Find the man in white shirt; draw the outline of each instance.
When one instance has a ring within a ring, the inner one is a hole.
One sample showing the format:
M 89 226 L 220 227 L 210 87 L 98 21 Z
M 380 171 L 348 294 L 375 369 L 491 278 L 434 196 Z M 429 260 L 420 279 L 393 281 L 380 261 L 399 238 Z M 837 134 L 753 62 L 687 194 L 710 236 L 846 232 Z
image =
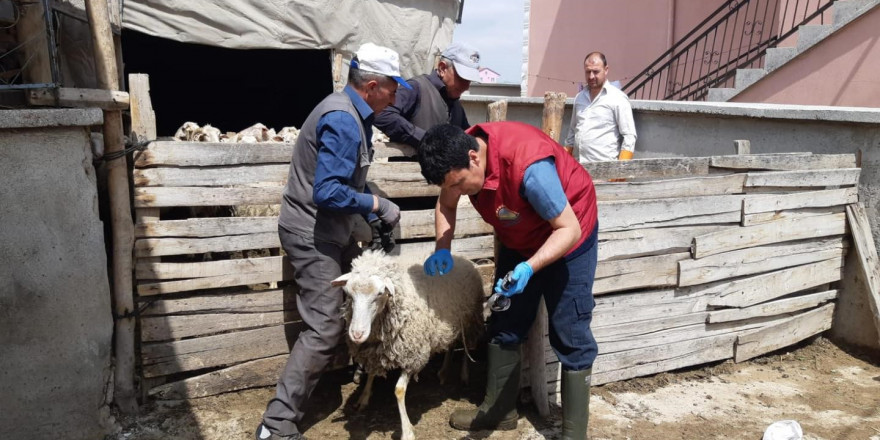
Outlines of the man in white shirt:
M 632 158 L 637 137 L 630 103 L 626 94 L 605 80 L 609 69 L 604 54 L 592 51 L 584 60 L 584 68 L 587 87 L 576 95 L 569 131 L 564 144 L 568 146 L 574 146 L 578 152 L 578 158 L 581 163 L 599 161 L 628 160 Z

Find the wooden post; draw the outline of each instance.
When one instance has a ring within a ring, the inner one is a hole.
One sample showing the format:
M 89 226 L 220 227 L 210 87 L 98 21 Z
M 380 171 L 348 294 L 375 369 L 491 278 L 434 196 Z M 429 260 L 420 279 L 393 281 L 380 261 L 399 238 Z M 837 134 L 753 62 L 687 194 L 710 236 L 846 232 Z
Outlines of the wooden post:
M 531 328 L 524 348 L 524 352 L 529 364 L 529 374 L 532 396 L 540 415 L 546 418 L 549 414 L 549 398 L 546 375 L 546 365 L 544 357 L 545 349 L 545 336 L 548 324 L 548 317 L 543 297 L 539 304 L 535 320 Z M 543 111 L 542 131 L 558 142 L 560 136 L 566 93 L 546 92 Z
M 134 332 L 135 328 L 132 280 L 133 226 L 132 221 L 126 156 L 106 162 L 108 173 L 108 187 L 112 229 L 113 307 L 115 318 L 115 358 L 116 362 L 114 392 L 115 403 L 123 413 L 137 413 L 134 385 Z M 99 89 L 119 90 L 117 64 L 107 0 L 85 0 L 95 54 L 95 62 Z M 124 150 L 122 116 L 120 110 L 105 110 L 104 115 L 104 131 L 105 155 Z
M 497 122 L 506 120 L 508 102 L 505 100 L 491 102 L 487 107 L 488 119 L 489 122 Z M 495 262 L 497 263 L 500 249 L 500 242 L 497 237 L 497 234 L 494 234 L 494 249 L 493 253 Z
M 23 3 L 19 2 L 17 6 L 21 15 L 19 21 L 15 27 L 16 35 L 19 44 L 28 43 L 23 45 L 22 49 L 24 56 L 29 62 L 22 69 L 23 83 L 53 83 L 50 60 L 44 4 L 40 1 Z
M 737 155 L 746 155 L 750 154 L 750 140 L 734 140 L 734 143 Z
M 847 217 L 859 261 L 859 271 L 864 279 L 864 283 L 867 288 L 868 301 L 875 324 L 875 329 L 878 333 L 878 341 L 880 341 L 880 262 L 872 235 L 868 218 L 862 203 L 855 203 L 846 206 Z

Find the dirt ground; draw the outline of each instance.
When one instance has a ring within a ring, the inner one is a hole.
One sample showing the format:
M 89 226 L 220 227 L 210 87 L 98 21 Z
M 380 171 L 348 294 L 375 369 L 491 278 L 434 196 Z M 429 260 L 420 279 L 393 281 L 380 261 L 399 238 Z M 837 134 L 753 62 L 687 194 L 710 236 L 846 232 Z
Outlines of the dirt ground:
M 594 387 L 591 398 L 590 435 L 592 439 L 742 439 L 759 440 L 770 422 L 795 419 L 802 426 L 805 440 L 842 439 L 880 440 L 880 354 L 840 348 L 822 337 L 792 348 L 739 364 L 730 362 Z M 185 402 L 152 402 L 144 406 L 139 417 L 118 417 L 119 431 L 108 440 L 150 440 L 167 439 L 190 440 L 250 439 L 268 400 L 274 393 L 274 386 Z M 417 436 L 422 439 L 554 439 L 560 437 L 561 409 L 551 404 L 552 415 L 543 421 L 528 401 L 520 401 L 521 418 L 517 431 L 467 434 L 450 428 L 446 420 L 454 409 L 470 407 L 481 400 L 485 374 L 483 362 L 471 366 L 472 385 L 466 386 L 457 381 L 441 387 L 435 375 L 439 363 L 435 360 L 422 373 L 419 382 L 410 384 L 406 404 Z M 349 369 L 327 374 L 315 391 L 304 428 L 309 439 L 400 439 L 400 423 L 393 392 L 396 375 L 376 381 L 370 407 L 358 414 L 352 408 L 359 392 Z

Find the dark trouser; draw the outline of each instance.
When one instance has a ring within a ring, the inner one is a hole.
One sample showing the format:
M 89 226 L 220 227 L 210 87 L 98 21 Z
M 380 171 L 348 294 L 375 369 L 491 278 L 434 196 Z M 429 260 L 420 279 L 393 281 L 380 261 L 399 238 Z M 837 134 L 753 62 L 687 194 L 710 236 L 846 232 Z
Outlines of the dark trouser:
M 564 370 L 579 371 L 591 368 L 598 352 L 598 348 L 590 328 L 594 303 L 592 290 L 597 262 L 597 228 L 586 241 L 568 256 L 557 261 L 535 273 L 522 293 L 511 298 L 511 307 L 506 311 L 493 313 L 489 321 L 488 335 L 492 343 L 501 345 L 520 344 L 525 339 L 534 320 L 541 296 L 544 297 L 548 312 L 549 336 L 550 342 Z M 502 246 L 496 266 L 495 281 L 526 259 L 517 252 Z
M 360 254 L 360 249 L 352 238 L 345 247 L 323 242 L 314 242 L 312 238 L 299 236 L 279 227 L 279 234 L 282 245 L 295 271 L 295 280 L 298 285 L 297 308 L 306 327 L 298 336 L 276 388 L 276 396 L 268 403 L 262 422 L 274 433 L 284 436 L 298 433 L 297 423 L 304 417 L 302 407 L 315 387 L 322 373 L 332 359 L 336 346 L 340 343 L 346 329 L 341 312 L 344 296 L 341 288 L 331 287 L 330 282 L 349 270 L 351 261 Z

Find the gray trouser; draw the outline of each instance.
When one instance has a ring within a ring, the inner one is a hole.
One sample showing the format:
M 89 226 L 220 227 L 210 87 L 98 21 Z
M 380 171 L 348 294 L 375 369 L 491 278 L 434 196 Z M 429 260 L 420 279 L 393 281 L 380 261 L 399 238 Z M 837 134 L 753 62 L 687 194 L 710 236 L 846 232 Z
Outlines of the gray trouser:
M 295 280 L 299 287 L 297 307 L 305 328 L 299 334 L 294 344 L 283 372 L 277 384 L 276 395 L 268 404 L 262 422 L 274 433 L 285 436 L 299 432 L 297 425 L 303 417 L 302 407 L 315 387 L 322 373 L 332 359 L 336 346 L 340 343 L 345 330 L 341 309 L 344 298 L 343 289 L 330 286 L 331 281 L 350 270 L 350 261 L 360 254 L 360 249 L 352 238 L 345 247 L 323 242 L 316 242 L 310 237 L 302 237 L 279 227 L 280 241 L 295 271 Z

